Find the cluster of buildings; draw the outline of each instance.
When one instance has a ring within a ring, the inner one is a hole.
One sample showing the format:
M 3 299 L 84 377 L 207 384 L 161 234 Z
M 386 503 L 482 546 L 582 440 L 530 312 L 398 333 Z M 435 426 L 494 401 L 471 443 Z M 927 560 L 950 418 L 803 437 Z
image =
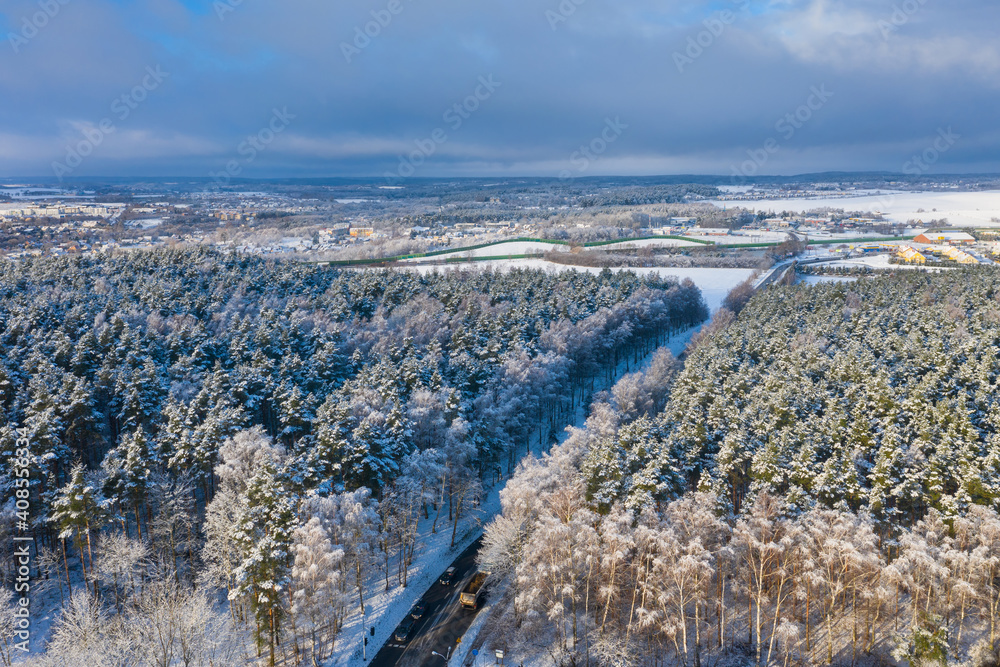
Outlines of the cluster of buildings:
M 929 245 L 934 244 L 943 244 L 951 246 L 973 246 L 976 242 L 976 238 L 970 234 L 963 232 L 924 232 L 913 239 L 915 243 L 925 244 Z
M 0 221 L 32 221 L 46 219 L 55 219 L 60 220 L 74 218 L 85 218 L 109 220 L 119 217 L 128 206 L 123 203 L 65 203 L 44 204 L 34 203 L 23 205 L 11 205 L 7 207 L 0 208 Z
M 784 199 L 843 199 L 852 198 L 864 195 L 879 195 L 883 193 L 878 190 L 861 189 L 854 187 L 844 187 L 839 184 L 816 184 L 816 187 L 811 189 L 742 187 L 732 191 L 725 192 L 716 199 L 720 201 L 730 201 L 739 202 Z
M 914 238 L 914 244 L 920 244 L 919 248 L 908 245 L 895 246 L 897 258 L 907 263 L 924 264 L 931 258 L 941 260 L 948 260 L 961 264 L 973 265 L 981 263 L 980 259 L 969 252 L 962 250 L 960 246 L 972 246 L 976 244 L 976 238 L 966 232 L 926 232 Z
M 205 215 L 223 222 L 253 222 L 264 214 L 280 215 L 284 216 L 306 214 L 319 210 L 318 199 L 299 199 L 277 194 L 262 192 L 200 192 L 192 196 L 199 210 Z
M 979 264 L 980 260 L 971 254 L 956 247 L 952 246 L 932 245 L 918 250 L 910 246 L 898 246 L 897 257 L 908 263 L 925 264 L 929 257 L 951 260 L 960 264 Z
M 495 241 L 504 237 L 516 237 L 533 236 L 542 232 L 537 225 L 511 221 L 500 221 L 498 222 L 466 223 L 462 222 L 446 226 L 429 227 L 423 226 L 414 226 L 407 229 L 408 239 L 422 239 L 441 246 L 448 246 L 457 241 L 467 244 L 473 244 L 477 242 Z
M 696 228 L 698 224 L 697 218 L 693 217 L 672 217 L 663 221 L 650 221 L 649 227 L 645 230 L 654 235 L 661 235 L 665 236 L 680 235 L 690 232 Z

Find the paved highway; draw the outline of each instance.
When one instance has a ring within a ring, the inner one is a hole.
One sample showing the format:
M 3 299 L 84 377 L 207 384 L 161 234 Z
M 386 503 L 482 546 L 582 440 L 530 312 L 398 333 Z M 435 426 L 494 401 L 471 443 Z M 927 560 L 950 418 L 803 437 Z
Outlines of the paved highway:
M 481 537 L 461 554 L 450 566 L 457 568 L 452 586 L 445 586 L 435 581 L 419 601 L 427 607 L 421 619 L 415 621 L 408 641 L 397 641 L 394 636 L 384 645 L 371 662 L 372 667 L 444 667 L 445 659 L 432 655 L 432 651 L 446 656 L 455 649 L 457 640 L 464 634 L 474 620 L 476 612 L 462 607 L 458 600 L 460 592 L 475 572 L 475 556 L 481 545 Z

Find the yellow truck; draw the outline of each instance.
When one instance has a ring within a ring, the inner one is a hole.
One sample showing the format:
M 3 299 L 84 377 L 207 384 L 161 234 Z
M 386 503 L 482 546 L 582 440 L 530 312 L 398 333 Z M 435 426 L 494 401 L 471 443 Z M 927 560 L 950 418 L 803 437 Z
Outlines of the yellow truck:
M 460 594 L 460 602 L 463 607 L 473 609 L 477 609 L 479 600 L 482 594 L 485 583 L 488 577 L 489 573 L 485 572 L 476 572 L 475 574 Z

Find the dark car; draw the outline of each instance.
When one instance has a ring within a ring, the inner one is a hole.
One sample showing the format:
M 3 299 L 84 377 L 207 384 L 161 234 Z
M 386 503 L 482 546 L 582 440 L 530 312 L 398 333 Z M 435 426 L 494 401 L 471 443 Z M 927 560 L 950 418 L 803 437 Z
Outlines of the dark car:
M 409 640 L 411 634 L 413 629 L 413 622 L 411 619 L 407 619 L 398 626 L 393 637 L 397 641 L 404 642 Z
M 439 581 L 443 585 L 448 586 L 452 585 L 454 579 L 455 573 L 455 568 L 450 566 L 441 577 Z
M 414 620 L 419 619 L 425 614 L 426 610 L 426 604 L 420 602 L 415 605 L 411 610 L 410 615 Z

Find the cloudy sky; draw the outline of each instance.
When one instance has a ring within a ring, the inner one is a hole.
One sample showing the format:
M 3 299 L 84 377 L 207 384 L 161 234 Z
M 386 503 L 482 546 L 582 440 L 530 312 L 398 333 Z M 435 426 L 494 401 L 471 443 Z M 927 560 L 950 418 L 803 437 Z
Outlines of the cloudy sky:
M 412 169 L 417 175 L 702 174 L 784 174 L 833 170 L 879 170 L 916 172 L 1000 172 L 1000 41 L 996 37 L 1000 6 L 993 0 L 723 0 L 719 2 L 604 0 L 0 0 L 0 176 L 105 175 L 206 176 L 230 169 L 241 176 L 367 176 Z

